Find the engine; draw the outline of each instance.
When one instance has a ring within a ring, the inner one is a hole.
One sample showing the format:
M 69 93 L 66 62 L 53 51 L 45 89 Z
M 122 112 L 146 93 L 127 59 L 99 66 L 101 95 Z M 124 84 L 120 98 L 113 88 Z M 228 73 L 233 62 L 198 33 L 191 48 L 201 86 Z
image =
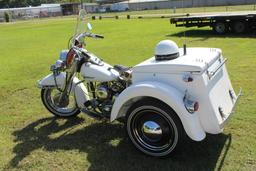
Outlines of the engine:
M 90 82 L 88 86 L 89 91 L 92 95 L 93 96 L 90 101 L 86 102 L 86 106 L 89 111 L 97 114 L 98 115 L 104 115 L 104 117 L 109 117 L 113 104 L 115 100 L 118 96 L 126 87 L 126 82 L 123 80 L 117 80 L 119 81 L 104 82 L 98 83 L 94 83 Z
M 112 100 L 110 101 L 115 100 L 112 98 L 119 95 L 117 94 L 119 94 L 123 91 L 125 87 L 125 85 L 121 84 L 123 83 L 116 81 L 112 81 L 114 82 L 107 82 L 98 84 L 95 91 L 96 97 L 98 100 L 103 101 L 108 100 Z

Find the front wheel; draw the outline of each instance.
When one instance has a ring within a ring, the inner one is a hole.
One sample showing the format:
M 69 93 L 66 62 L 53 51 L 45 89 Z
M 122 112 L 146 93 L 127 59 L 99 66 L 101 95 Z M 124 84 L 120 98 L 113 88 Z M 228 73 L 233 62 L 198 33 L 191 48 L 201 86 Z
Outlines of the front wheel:
M 46 89 L 42 89 L 41 92 L 41 99 L 44 105 L 48 110 L 50 112 L 54 115 L 58 117 L 68 117 L 75 116 L 80 113 L 80 111 L 76 104 L 75 97 L 70 94 L 70 95 L 63 100 L 65 101 L 60 104 L 59 101 L 61 92 L 59 91 L 55 88 L 48 88 Z
M 174 111 L 170 107 L 163 103 L 156 100 L 149 99 L 145 101 L 141 101 L 136 104 L 129 110 L 127 120 L 127 131 L 130 138 L 134 145 L 141 151 L 148 155 L 158 157 L 162 157 L 170 155 L 181 143 L 183 138 L 183 128 L 180 120 Z

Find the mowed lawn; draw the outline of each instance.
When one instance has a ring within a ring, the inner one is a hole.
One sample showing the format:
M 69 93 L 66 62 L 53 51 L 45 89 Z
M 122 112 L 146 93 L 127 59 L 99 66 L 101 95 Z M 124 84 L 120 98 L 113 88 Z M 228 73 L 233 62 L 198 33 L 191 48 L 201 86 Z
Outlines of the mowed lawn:
M 0 170 L 109 170 L 210 170 L 256 170 L 256 57 L 256 42 L 255 35 L 234 35 L 218 36 L 212 33 L 209 28 L 196 29 L 192 30 L 181 28 L 177 28 L 169 24 L 169 19 L 120 20 L 108 19 L 92 21 L 93 32 L 104 35 L 106 39 L 100 40 L 87 40 L 87 49 L 93 52 L 111 64 L 121 64 L 132 66 L 154 55 L 154 47 L 161 39 L 172 39 L 181 47 L 184 40 L 182 31 L 187 30 L 187 47 L 195 46 L 200 47 L 217 47 L 222 49 L 224 54 L 228 59 L 227 65 L 231 80 L 236 91 L 242 86 L 244 93 L 234 116 L 225 128 L 224 133 L 217 135 L 208 135 L 203 142 L 195 142 L 189 141 L 174 155 L 165 159 L 161 159 L 149 157 L 136 150 L 128 139 L 124 126 L 118 122 L 112 123 L 96 121 L 81 114 L 76 118 L 64 119 L 55 119 L 43 106 L 40 99 L 40 91 L 36 86 L 36 81 L 50 73 L 49 68 L 58 57 L 60 50 L 66 48 L 68 39 L 74 32 L 75 18 L 70 18 L 57 19 L 37 20 L 5 24 L 0 24 Z

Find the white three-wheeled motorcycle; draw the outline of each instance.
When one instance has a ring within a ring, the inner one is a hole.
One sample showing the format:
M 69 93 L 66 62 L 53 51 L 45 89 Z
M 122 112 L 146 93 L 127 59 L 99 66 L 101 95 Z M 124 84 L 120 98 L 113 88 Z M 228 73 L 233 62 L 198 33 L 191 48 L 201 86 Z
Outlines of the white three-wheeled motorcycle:
M 232 87 L 225 65 L 226 59 L 223 57 L 220 49 L 210 48 L 178 48 L 174 42 L 169 40 L 165 40 L 158 43 L 155 50 L 155 56 L 133 67 L 126 67 L 119 65 L 112 66 L 104 62 L 96 56 L 83 48 L 85 38 L 103 38 L 103 36 L 91 33 L 91 25 L 87 22 L 87 31 L 81 26 L 86 25 L 84 21 L 86 11 L 80 10 L 76 32 L 70 41 L 70 45 L 69 50 L 63 50 L 60 54 L 60 59 L 50 68 L 53 73 L 38 81 L 38 85 L 41 89 L 41 96 L 44 106 L 52 113 L 57 116 L 64 117 L 75 116 L 81 112 L 95 118 L 106 118 L 112 121 L 123 117 L 126 121 L 126 126 L 128 134 L 133 144 L 140 150 L 148 155 L 161 157 L 169 155 L 179 146 L 186 135 L 193 140 L 200 141 L 204 139 L 207 133 L 213 134 L 217 134 L 222 132 L 225 125 L 234 111 L 234 108 L 241 94 L 241 90 L 237 96 Z

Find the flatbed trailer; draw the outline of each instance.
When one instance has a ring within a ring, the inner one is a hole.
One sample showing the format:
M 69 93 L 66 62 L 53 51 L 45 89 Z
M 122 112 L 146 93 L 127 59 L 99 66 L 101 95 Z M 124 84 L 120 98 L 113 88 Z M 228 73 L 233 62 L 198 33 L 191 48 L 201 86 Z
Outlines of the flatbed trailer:
M 231 31 L 235 33 L 242 33 L 247 32 L 251 30 L 256 29 L 256 11 L 246 11 L 244 12 L 229 12 L 213 13 L 193 14 L 189 14 L 177 17 L 173 17 L 170 19 L 170 23 L 176 25 L 176 27 L 203 27 L 208 26 L 212 27 L 215 32 L 219 34 L 223 34 L 229 31 Z

